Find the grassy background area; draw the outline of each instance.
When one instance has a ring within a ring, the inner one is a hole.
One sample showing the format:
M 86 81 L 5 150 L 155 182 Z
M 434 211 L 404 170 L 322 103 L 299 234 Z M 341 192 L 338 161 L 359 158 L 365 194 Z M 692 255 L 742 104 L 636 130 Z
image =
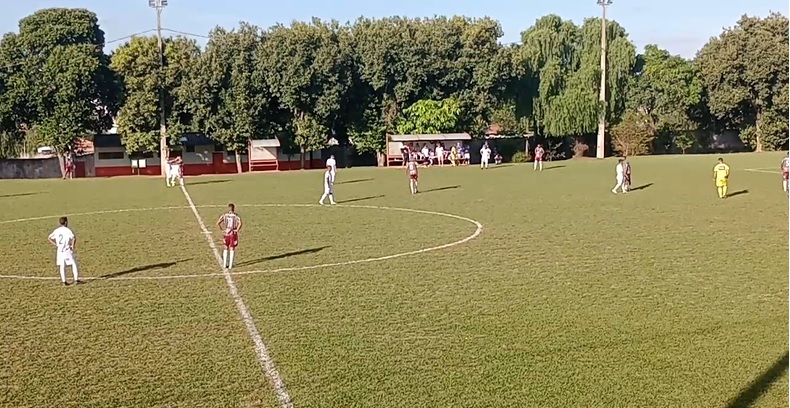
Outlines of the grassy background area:
M 386 261 L 307 270 L 241 275 L 234 277 L 297 407 L 645 407 L 787 406 L 788 296 L 788 197 L 781 192 L 778 154 L 725 155 L 732 169 L 730 199 L 718 201 L 711 175 L 716 156 L 676 156 L 633 158 L 634 185 L 642 188 L 627 195 L 613 195 L 614 160 L 553 162 L 540 174 L 526 166 L 508 165 L 484 171 L 474 167 L 423 169 L 419 180 L 424 193 L 412 198 L 402 169 L 340 169 L 336 191 L 341 207 L 258 207 L 254 204 L 316 204 L 321 192 L 321 173 L 312 171 L 187 179 L 187 187 L 206 223 L 211 225 L 229 201 L 237 204 L 245 222 L 237 271 L 270 270 L 390 255 L 455 241 L 474 232 L 473 224 L 434 215 L 341 206 L 347 204 L 409 208 L 455 214 L 481 221 L 484 234 L 464 245 Z M 253 348 L 221 276 L 192 279 L 149 281 L 110 279 L 64 289 L 54 281 L 5 280 L 0 305 L 0 385 L 0 406 L 126 406 L 241 407 L 276 406 L 274 395 L 255 359 Z M 85 276 L 126 278 L 218 273 L 215 260 L 182 194 L 158 179 L 122 178 L 72 181 L 3 181 L 0 185 L 0 209 L 5 220 L 116 209 L 179 207 L 163 210 L 72 216 L 72 225 L 81 241 L 78 258 Z M 7 245 L 0 255 L 10 274 L 56 277 L 51 251 L 44 239 L 56 223 L 54 218 L 4 224 L 0 233 Z

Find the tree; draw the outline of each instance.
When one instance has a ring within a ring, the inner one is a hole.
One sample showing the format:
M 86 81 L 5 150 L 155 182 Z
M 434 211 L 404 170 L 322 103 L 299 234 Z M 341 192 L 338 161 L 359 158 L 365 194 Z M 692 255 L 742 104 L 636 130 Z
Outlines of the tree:
M 740 129 L 743 142 L 758 151 L 778 149 L 788 141 L 788 18 L 778 13 L 773 13 L 764 18 L 743 16 L 735 27 L 727 29 L 718 37 L 711 39 L 698 53 L 695 61 L 707 89 L 710 110 L 717 118 L 728 126 Z
M 117 81 L 108 66 L 109 61 L 103 50 L 105 39 L 95 14 L 85 9 L 54 8 L 41 10 L 20 20 L 18 34 L 9 34 L 3 37 L 3 58 L 20 62 L 8 72 L 6 79 L 8 86 L 13 90 L 3 97 L 5 128 L 12 124 L 18 130 L 34 130 L 45 144 L 53 148 L 58 154 L 63 170 L 63 155 L 75 145 L 77 140 L 95 132 L 101 132 L 112 127 L 112 116 L 117 108 Z
M 598 89 L 600 78 L 600 19 L 586 19 L 581 27 L 554 15 L 541 17 L 531 28 L 522 33 L 522 43 L 520 57 L 528 76 L 525 83 L 533 97 L 528 103 L 528 109 L 533 119 L 535 129 L 548 136 L 558 137 L 590 135 L 597 131 L 600 108 L 598 98 Z M 623 28 L 615 21 L 607 21 L 608 50 L 607 101 L 607 122 L 613 122 L 623 113 L 625 105 L 625 90 L 635 62 L 635 49 Z
M 668 147 L 674 134 L 699 128 L 699 124 L 691 118 L 690 111 L 702 101 L 704 86 L 692 62 L 679 56 L 674 56 L 654 45 L 647 45 L 642 55 L 638 56 L 636 66 L 628 88 L 627 108 L 643 114 L 657 136 Z
M 400 134 L 436 134 L 453 132 L 457 130 L 459 116 L 461 112 L 460 105 L 456 99 L 449 98 L 441 101 L 427 100 L 423 100 L 419 101 L 405 109 L 397 125 L 397 129 Z
M 262 46 L 262 34 L 260 28 L 243 22 L 237 30 L 227 31 L 218 27 L 211 32 L 209 42 L 189 82 L 189 92 L 197 127 L 221 144 L 229 151 L 234 151 L 238 159 L 247 146 L 250 139 L 265 137 L 272 134 L 277 126 L 272 122 L 273 112 L 277 112 L 277 107 L 272 105 L 272 99 L 261 75 L 257 74 L 256 64 L 259 57 L 258 52 Z M 242 173 L 241 161 L 236 159 L 237 172 Z
M 200 49 L 194 41 L 181 37 L 164 39 L 164 68 L 160 62 L 157 39 L 153 37 L 134 37 L 115 51 L 111 57 L 111 67 L 121 79 L 124 89 L 124 96 L 117 119 L 119 133 L 123 134 L 122 142 L 128 152 L 146 152 L 159 150 L 161 126 L 160 91 L 165 102 L 165 116 L 168 127 L 168 134 L 171 144 L 177 144 L 183 131 L 193 129 L 191 105 L 186 84 L 200 56 Z
M 329 136 L 329 130 L 339 116 L 343 100 L 351 84 L 347 76 L 349 61 L 340 45 L 340 26 L 335 22 L 326 23 L 314 18 L 311 24 L 296 22 L 289 27 L 277 26 L 271 28 L 264 43 L 262 55 L 259 61 L 259 67 L 265 78 L 268 87 L 284 108 L 291 113 L 292 140 L 299 145 L 302 169 L 304 167 L 306 152 L 324 147 Z
M 626 156 L 640 155 L 649 153 L 650 145 L 655 137 L 655 134 L 651 123 L 651 119 L 645 114 L 637 112 L 630 112 L 625 114 L 621 121 L 611 129 L 613 151 Z
M 687 150 L 693 147 L 696 141 L 693 136 L 687 133 L 682 133 L 674 138 L 674 142 L 677 148 L 680 149 L 682 154 L 685 154 Z

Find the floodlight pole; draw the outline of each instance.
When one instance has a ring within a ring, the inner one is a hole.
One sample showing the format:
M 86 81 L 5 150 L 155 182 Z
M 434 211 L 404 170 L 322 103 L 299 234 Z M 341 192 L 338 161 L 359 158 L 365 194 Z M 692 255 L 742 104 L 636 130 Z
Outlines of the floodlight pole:
M 601 43 L 601 50 L 600 67 L 601 75 L 600 79 L 599 100 L 600 109 L 597 139 L 596 154 L 596 158 L 601 159 L 605 157 L 606 127 L 607 108 L 606 93 L 607 69 L 607 26 L 606 13 L 607 7 L 612 4 L 612 0 L 597 0 L 597 4 L 602 7 Z
M 160 81 L 159 92 L 160 118 L 160 161 L 161 175 L 166 176 L 168 150 L 167 131 L 165 106 L 164 83 Z M 160 80 L 163 80 L 164 70 L 164 45 L 162 35 L 162 30 L 161 17 L 163 9 L 167 6 L 168 0 L 149 0 L 149 6 L 155 9 L 157 18 L 157 32 L 158 50 L 160 66 Z

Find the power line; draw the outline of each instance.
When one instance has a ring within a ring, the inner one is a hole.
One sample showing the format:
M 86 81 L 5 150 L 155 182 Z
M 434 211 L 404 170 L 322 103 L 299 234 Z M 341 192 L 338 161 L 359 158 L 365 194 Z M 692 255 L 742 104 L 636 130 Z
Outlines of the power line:
M 200 38 L 209 39 L 210 37 L 206 35 L 197 34 L 186 32 L 171 29 L 163 28 L 162 27 L 162 31 L 164 31 L 172 33 L 189 37 L 196 37 Z
M 156 31 L 156 29 L 149 29 L 143 31 L 110 40 L 100 44 L 96 44 L 95 47 L 103 48 L 107 45 L 123 41 L 152 32 Z M 4 65 L 0 66 L 0 70 L 4 70 L 22 65 L 27 61 L 23 60 L 17 62 Z M 91 45 L 89 44 L 82 44 L 85 45 Z

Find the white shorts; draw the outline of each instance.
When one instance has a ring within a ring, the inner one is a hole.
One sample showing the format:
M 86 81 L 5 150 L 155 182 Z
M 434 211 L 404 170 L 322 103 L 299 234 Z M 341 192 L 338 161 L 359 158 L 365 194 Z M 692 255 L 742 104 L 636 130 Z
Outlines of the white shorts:
M 66 266 L 70 266 L 76 264 L 75 257 L 73 252 L 69 251 L 70 252 L 58 252 L 56 258 L 56 265 L 59 266 L 63 265 Z
M 333 187 L 331 186 L 325 186 L 324 189 L 324 194 L 331 195 L 333 194 Z
M 618 176 L 616 177 L 616 181 L 618 184 L 622 184 L 624 181 L 624 176 Z

